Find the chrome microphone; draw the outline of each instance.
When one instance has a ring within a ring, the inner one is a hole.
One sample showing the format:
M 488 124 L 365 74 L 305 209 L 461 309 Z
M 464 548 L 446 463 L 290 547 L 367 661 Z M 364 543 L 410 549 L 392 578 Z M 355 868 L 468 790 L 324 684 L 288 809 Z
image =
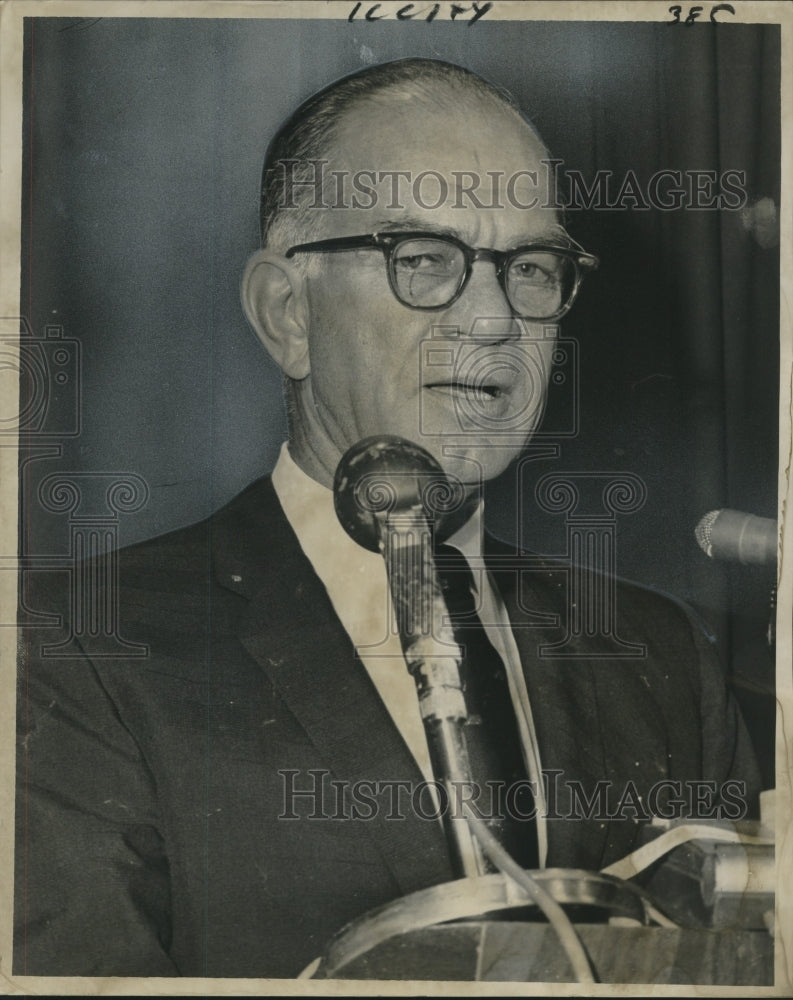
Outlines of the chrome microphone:
M 742 564 L 771 565 L 777 560 L 777 521 L 730 509 L 717 509 L 709 512 L 702 517 L 695 529 L 695 538 L 702 549 L 711 559 L 737 561 Z

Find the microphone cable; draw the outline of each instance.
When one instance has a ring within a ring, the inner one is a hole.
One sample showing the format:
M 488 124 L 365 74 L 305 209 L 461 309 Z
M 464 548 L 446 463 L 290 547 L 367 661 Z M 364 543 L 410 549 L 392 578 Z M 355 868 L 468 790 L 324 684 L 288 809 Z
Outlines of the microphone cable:
M 466 820 L 486 856 L 497 869 L 518 884 L 543 913 L 554 930 L 571 965 L 577 982 L 591 984 L 596 983 L 590 960 L 577 932 L 561 905 L 525 870 L 518 865 L 502 846 L 475 812 L 466 799 L 463 803 Z

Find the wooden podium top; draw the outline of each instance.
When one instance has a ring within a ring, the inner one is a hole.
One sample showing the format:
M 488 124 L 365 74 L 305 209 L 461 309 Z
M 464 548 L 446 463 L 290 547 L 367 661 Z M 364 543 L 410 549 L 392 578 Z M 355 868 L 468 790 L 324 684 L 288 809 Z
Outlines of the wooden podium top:
M 573 982 L 571 967 L 549 924 L 483 920 L 433 926 L 393 936 L 336 971 L 336 978 L 355 979 L 476 981 L 487 982 Z M 600 983 L 773 986 L 773 938 L 764 931 L 729 930 L 715 931 L 601 924 L 575 924 Z

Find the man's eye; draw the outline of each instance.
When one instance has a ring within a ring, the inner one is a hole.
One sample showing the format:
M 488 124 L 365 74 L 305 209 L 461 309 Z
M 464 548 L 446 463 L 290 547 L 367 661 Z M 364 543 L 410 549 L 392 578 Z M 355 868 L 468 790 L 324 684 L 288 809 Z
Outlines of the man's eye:
M 514 280 L 550 285 L 558 283 L 559 279 L 558 266 L 546 266 L 534 260 L 517 260 L 510 267 L 510 277 Z
M 435 254 L 422 253 L 413 255 L 398 257 L 396 262 L 397 266 L 406 270 L 430 270 L 435 271 L 448 267 L 447 263 L 441 255 Z

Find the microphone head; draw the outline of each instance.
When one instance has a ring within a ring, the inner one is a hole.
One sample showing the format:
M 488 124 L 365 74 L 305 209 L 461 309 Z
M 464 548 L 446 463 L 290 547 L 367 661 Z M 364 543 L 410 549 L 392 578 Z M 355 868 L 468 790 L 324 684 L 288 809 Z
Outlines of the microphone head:
M 712 557 L 712 536 L 713 526 L 716 520 L 722 511 L 718 509 L 706 513 L 700 520 L 695 528 L 695 538 L 700 547 L 708 557 Z
M 349 535 L 359 544 L 372 551 L 380 551 L 382 516 L 396 510 L 406 510 L 421 505 L 430 521 L 436 513 L 445 513 L 462 505 L 465 495 L 461 483 L 450 481 L 435 458 L 421 446 L 399 436 L 381 435 L 361 440 L 348 450 L 338 464 L 334 478 L 334 504 L 338 519 Z

